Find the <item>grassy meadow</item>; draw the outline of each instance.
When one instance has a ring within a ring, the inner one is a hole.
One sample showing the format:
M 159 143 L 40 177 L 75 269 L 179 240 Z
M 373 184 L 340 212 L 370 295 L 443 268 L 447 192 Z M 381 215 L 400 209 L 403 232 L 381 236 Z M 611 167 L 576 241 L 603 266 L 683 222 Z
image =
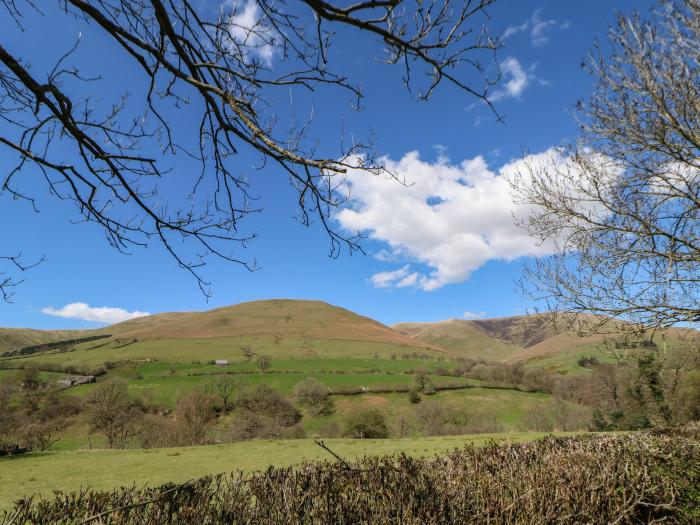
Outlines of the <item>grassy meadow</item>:
M 15 500 L 33 494 L 50 495 L 53 490 L 72 491 L 89 486 L 94 489 L 109 490 L 125 486 L 153 486 L 169 482 L 182 482 L 202 476 L 238 470 L 245 472 L 263 471 L 270 465 L 279 466 L 295 465 L 310 461 L 334 459 L 311 439 L 294 440 L 256 440 L 220 445 L 155 449 L 107 450 L 83 450 L 37 453 L 20 456 L 0 458 L 0 510 L 10 507 Z M 517 442 L 529 441 L 543 437 L 545 433 L 529 432 L 370 440 L 342 439 L 325 439 L 324 443 L 337 454 L 348 460 L 365 456 L 404 453 L 411 456 L 427 456 L 440 454 L 463 446 L 468 443 L 482 444 L 491 440 Z

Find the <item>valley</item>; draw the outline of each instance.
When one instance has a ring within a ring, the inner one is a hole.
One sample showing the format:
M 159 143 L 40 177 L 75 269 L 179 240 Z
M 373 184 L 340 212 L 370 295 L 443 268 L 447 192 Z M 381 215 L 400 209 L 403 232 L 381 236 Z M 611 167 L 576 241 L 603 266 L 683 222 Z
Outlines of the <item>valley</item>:
M 4 430 L 4 441 L 32 447 L 33 453 L 0 458 L 0 480 L 17 480 L 12 491 L 5 492 L 0 507 L 25 493 L 78 488 L 83 471 L 89 471 L 94 487 L 108 489 L 125 484 L 149 485 L 234 470 L 263 470 L 268 464 L 290 465 L 313 459 L 332 459 L 313 439 L 325 439 L 333 451 L 349 459 L 366 455 L 403 452 L 414 455 L 433 455 L 469 444 L 495 440 L 518 441 L 538 438 L 546 434 L 633 429 L 633 423 L 610 424 L 593 416 L 610 402 L 600 392 L 607 374 L 626 369 L 623 360 L 603 344 L 601 336 L 584 338 L 547 326 L 544 317 L 518 317 L 475 321 L 451 320 L 434 323 L 403 323 L 390 327 L 344 309 L 316 301 L 271 300 L 246 303 L 204 312 L 157 314 L 94 330 L 51 332 L 4 329 L 0 347 L 0 385 L 12 396 L 3 398 L 14 408 L 16 432 Z M 679 331 L 670 348 L 684 347 Z M 148 473 L 134 467 L 147 457 Z M 150 474 L 157 463 L 168 475 Z M 53 419 L 42 414 L 52 412 L 62 414 Z M 109 476 L 95 473 L 107 468 Z M 653 411 L 644 417 L 661 417 Z

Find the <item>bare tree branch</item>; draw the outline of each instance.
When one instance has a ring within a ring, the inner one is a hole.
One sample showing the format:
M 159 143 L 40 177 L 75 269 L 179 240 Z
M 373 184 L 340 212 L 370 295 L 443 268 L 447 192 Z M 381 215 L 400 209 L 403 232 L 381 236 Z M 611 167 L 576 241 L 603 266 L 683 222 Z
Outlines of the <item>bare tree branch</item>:
M 260 211 L 245 175 L 239 174 L 231 160 L 244 149 L 259 156 L 263 167 L 269 160 L 296 190 L 300 222 L 308 226 L 315 218 L 329 235 L 332 257 L 344 247 L 350 251 L 361 250 L 360 235 L 348 236 L 335 229 L 331 211 L 347 202 L 343 174 L 357 166 L 369 175 L 389 174 L 375 154 L 371 142 L 353 141 L 329 156 L 318 155 L 319 143 L 311 134 L 311 120 L 281 122 L 274 101 L 279 90 L 309 92 L 335 88 L 349 95 L 358 109 L 364 93 L 349 77 L 332 69 L 330 46 L 338 37 L 333 31 L 335 26 L 348 26 L 364 38 L 379 38 L 385 47 L 385 63 L 403 66 L 405 86 L 421 100 L 428 99 L 443 80 L 489 105 L 488 88 L 498 79 L 487 80 L 481 58 L 491 58 L 499 45 L 478 22 L 494 0 L 467 1 L 435 0 L 428 3 L 412 0 L 370 1 L 342 7 L 330 2 L 310 0 L 295 4 L 272 0 L 251 0 L 247 3 L 223 3 L 218 11 L 188 0 L 56 0 L 60 12 L 107 36 L 139 69 L 144 90 L 120 98 L 109 106 L 87 93 L 87 87 L 101 81 L 100 75 L 88 77 L 84 70 L 109 72 L 109 64 L 85 64 L 79 60 L 79 42 L 58 56 L 51 71 L 42 72 L 30 66 L 21 49 L 10 49 L 0 40 L 0 145 L 18 161 L 2 181 L 2 192 L 38 208 L 25 177 L 39 173 L 54 196 L 74 204 L 82 220 L 98 224 L 113 247 L 125 253 L 158 241 L 182 269 L 191 273 L 207 296 L 211 289 L 201 270 L 211 257 L 256 269 L 256 264 L 240 254 L 255 234 L 242 232 L 241 220 Z M 23 27 L 29 16 L 42 16 L 34 4 L 20 0 L 0 0 L 29 41 L 37 37 Z M 190 130 L 171 124 L 171 114 L 188 105 L 199 118 Z M 201 167 L 194 175 L 177 168 L 175 154 L 183 154 Z M 169 195 L 161 190 L 174 184 L 189 183 L 190 191 L 184 195 Z M 415 68 L 428 74 L 423 86 L 413 75 Z M 253 20 L 243 12 L 253 8 Z
M 579 104 L 583 136 L 579 145 L 564 152 L 570 163 L 533 166 L 512 181 L 520 200 L 539 209 L 521 224 L 536 238 L 556 245 L 556 254 L 527 268 L 522 288 L 529 297 L 545 302 L 548 309 L 575 314 L 597 314 L 602 317 L 588 317 L 591 331 L 599 331 L 611 318 L 632 322 L 640 331 L 661 329 L 680 323 L 695 325 L 700 321 L 700 3 L 696 0 L 661 3 L 652 20 L 643 20 L 639 15 L 621 16 L 609 34 L 611 50 L 607 55 L 596 48 L 587 66 L 597 79 L 596 91 L 587 102 Z
M 7 271 L 0 271 L 0 293 L 5 302 L 10 302 L 14 294 L 14 289 L 24 281 L 18 280 L 9 272 L 13 270 L 16 272 L 18 271 L 22 273 L 37 266 L 46 260 L 45 256 L 31 263 L 26 263 L 22 262 L 22 254 L 21 253 L 11 256 L 0 256 L 0 261 L 11 268 Z

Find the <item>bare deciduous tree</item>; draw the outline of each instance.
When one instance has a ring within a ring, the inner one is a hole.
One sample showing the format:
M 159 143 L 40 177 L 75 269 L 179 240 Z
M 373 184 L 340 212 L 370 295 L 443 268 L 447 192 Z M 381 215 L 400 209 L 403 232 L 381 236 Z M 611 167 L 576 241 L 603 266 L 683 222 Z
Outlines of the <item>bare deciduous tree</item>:
M 327 387 L 317 379 L 313 377 L 308 377 L 295 385 L 294 390 L 294 397 L 309 410 L 311 414 L 316 416 L 329 414 L 333 412 L 333 404 L 328 387 Z
M 635 326 L 641 330 L 662 329 L 678 323 L 697 324 L 700 320 L 700 3 L 696 0 L 661 2 L 650 20 L 621 14 L 609 34 L 609 53 L 596 47 L 587 65 L 598 81 L 591 99 L 579 105 L 582 118 L 582 142 L 565 153 L 569 161 L 533 165 L 511 181 L 520 200 L 537 210 L 522 225 L 535 237 L 556 247 L 555 255 L 541 259 L 527 269 L 522 288 L 528 296 L 545 302 L 550 310 L 574 314 L 585 331 L 603 331 L 603 325 L 614 328 Z M 620 319 L 631 323 L 610 323 L 609 319 Z
M 178 428 L 181 434 L 182 443 L 188 445 L 201 445 L 205 443 L 208 429 L 215 415 L 213 409 L 213 405 L 211 397 L 197 389 L 179 397 L 175 411 L 175 417 L 177 418 Z
M 233 409 L 237 400 L 243 388 L 243 383 L 238 379 L 230 376 L 222 375 L 210 383 L 206 385 L 205 391 L 209 396 L 218 397 L 221 402 L 223 410 L 227 412 Z
M 90 394 L 86 400 L 89 407 L 89 418 L 93 429 L 104 434 L 110 448 L 125 446 L 127 441 L 139 433 L 143 412 L 136 402 L 129 396 L 126 381 L 119 379 L 112 379 L 99 384 Z
M 36 196 L 24 179 L 37 174 L 56 197 L 73 203 L 82 219 L 98 224 L 113 247 L 124 252 L 156 241 L 209 292 L 201 268 L 211 256 L 255 268 L 235 247 L 244 247 L 254 234 L 241 231 L 241 219 L 259 210 L 249 192 L 249 181 L 230 160 L 244 149 L 258 156 L 261 164 L 271 163 L 289 180 L 296 192 L 301 223 L 308 224 L 315 216 L 330 237 L 332 256 L 344 246 L 351 251 L 360 249 L 358 237 L 337 231 L 329 221 L 331 210 L 347 200 L 340 188 L 347 169 L 357 167 L 373 175 L 387 172 L 368 142 L 340 139 L 336 154 L 319 154 L 322 145 L 310 135 L 310 119 L 280 118 L 279 95 L 304 97 L 320 89 L 340 89 L 358 108 L 364 92 L 333 63 L 330 43 L 347 36 L 380 40 L 385 50 L 384 62 L 403 68 L 405 85 L 420 100 L 428 99 L 440 83 L 447 83 L 491 106 L 487 92 L 496 79 L 488 80 L 481 62 L 499 46 L 479 21 L 494 0 L 394 0 L 347 3 L 320 0 L 223 2 L 219 8 L 188 0 L 57 0 L 54 5 L 24 0 L 0 0 L 0 7 L 13 18 L 28 44 L 11 48 L 0 41 L 0 145 L 18 161 L 2 179 L 2 191 L 37 208 Z M 30 66 L 26 51 L 42 38 L 32 32 L 30 17 L 41 15 L 49 9 L 59 25 L 61 16 L 70 17 L 101 35 L 133 63 L 135 73 L 130 94 L 113 101 L 97 100 L 101 73 L 110 73 L 110 63 L 81 63 L 75 47 L 58 56 L 51 70 Z M 176 126 L 171 116 L 188 105 L 196 119 L 192 126 Z M 199 163 L 200 170 L 177 169 L 178 160 L 182 157 Z M 189 186 L 192 191 L 174 195 L 160 190 L 175 184 Z M 10 290 L 15 281 L 9 278 L 0 291 Z

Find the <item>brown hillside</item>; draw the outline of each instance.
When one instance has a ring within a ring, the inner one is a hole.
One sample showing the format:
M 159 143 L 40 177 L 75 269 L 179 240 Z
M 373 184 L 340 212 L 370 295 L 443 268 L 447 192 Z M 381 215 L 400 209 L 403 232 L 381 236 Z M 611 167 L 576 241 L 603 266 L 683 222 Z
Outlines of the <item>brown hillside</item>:
M 561 323 L 556 325 L 546 315 L 530 315 L 476 320 L 452 320 L 428 323 L 404 323 L 392 326 L 395 330 L 446 349 L 457 355 L 465 357 L 504 361 L 524 361 L 553 355 L 600 342 L 604 339 L 602 336 L 580 337 L 571 332 Z
M 507 358 L 517 353 L 521 348 L 510 342 L 495 338 L 482 329 L 472 321 L 462 320 L 447 320 L 430 323 L 402 323 L 391 326 L 397 331 L 449 351 L 453 354 L 461 357 L 492 360 L 499 360 Z
M 318 301 L 286 300 L 266 300 L 249 302 L 202 312 L 168 313 L 144 317 L 117 324 L 97 331 L 121 338 L 134 338 L 139 340 L 178 339 L 198 339 L 258 335 L 295 335 L 315 339 L 371 341 L 425 349 L 426 343 L 399 333 L 376 321 L 342 308 Z
M 544 315 L 529 315 L 467 321 L 472 323 L 491 337 L 517 346 L 523 348 L 528 348 L 566 331 L 561 328 L 556 326 Z

